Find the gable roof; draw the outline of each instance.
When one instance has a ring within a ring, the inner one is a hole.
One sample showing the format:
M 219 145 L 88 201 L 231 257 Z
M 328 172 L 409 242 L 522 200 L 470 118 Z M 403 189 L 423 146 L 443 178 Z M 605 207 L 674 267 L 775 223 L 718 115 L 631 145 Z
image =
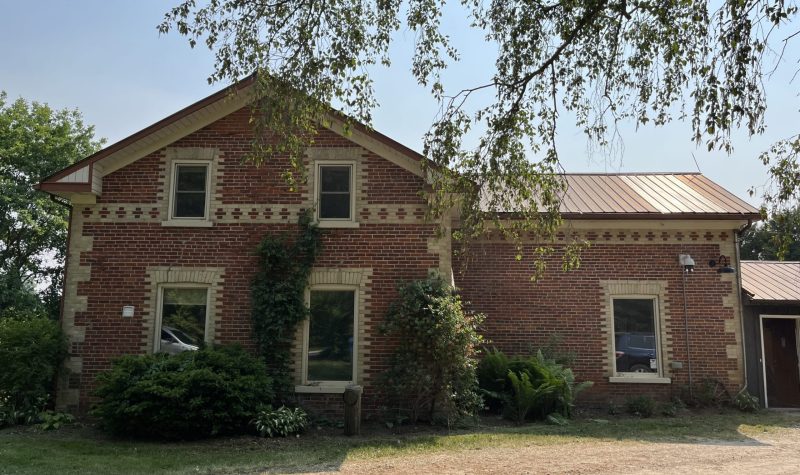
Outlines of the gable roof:
M 753 220 L 761 218 L 758 210 L 698 173 L 603 174 L 589 173 L 585 174 L 565 174 L 568 187 L 561 204 L 561 212 L 566 218 L 577 219 L 740 219 Z M 251 103 L 255 75 L 246 78 L 199 101 L 153 124 L 42 180 L 38 188 L 49 193 L 75 199 L 85 195 L 90 200 L 101 194 L 103 177 L 206 126 Z M 328 117 L 332 131 L 422 177 L 422 155 L 363 124 L 351 120 L 349 132 L 344 125 L 348 118 L 332 108 Z
M 800 262 L 796 261 L 741 261 L 741 274 L 743 290 L 749 295 L 751 300 L 777 303 L 782 302 L 793 302 L 800 303 Z
M 658 219 L 670 218 L 693 219 L 760 219 L 758 210 L 699 173 L 656 173 L 604 174 L 588 173 L 584 174 L 566 174 L 567 190 L 563 197 L 560 210 L 565 217 L 578 218 L 618 218 L 635 217 L 641 219 L 649 216 Z
M 83 194 L 100 194 L 102 187 L 102 177 L 177 140 L 218 120 L 250 103 L 256 75 L 252 75 L 239 82 L 210 95 L 163 119 L 115 143 L 82 160 L 43 179 L 38 186 L 41 190 L 58 195 Z M 343 114 L 332 109 L 327 118 L 331 123 L 330 129 L 346 137 L 359 145 L 392 161 L 417 174 L 422 174 L 419 162 L 424 159 L 421 154 L 372 129 L 350 118 L 349 129 L 352 133 L 345 131 L 345 122 L 349 119 Z

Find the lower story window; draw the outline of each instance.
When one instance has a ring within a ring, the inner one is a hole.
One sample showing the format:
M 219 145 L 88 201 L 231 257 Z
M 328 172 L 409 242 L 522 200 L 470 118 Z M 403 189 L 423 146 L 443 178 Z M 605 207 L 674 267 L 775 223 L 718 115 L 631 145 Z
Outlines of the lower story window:
M 310 316 L 307 328 L 306 382 L 349 382 L 354 380 L 354 359 L 355 295 L 354 290 L 311 290 L 310 295 Z
M 661 366 L 659 358 L 657 331 L 656 298 L 626 298 L 613 298 L 614 333 L 615 373 L 640 373 L 651 376 L 655 373 L 660 373 Z
M 160 344 L 156 351 L 174 354 L 186 351 L 197 350 L 206 339 L 207 288 L 172 288 L 168 287 L 162 289 L 161 325 L 157 332 L 160 336 Z

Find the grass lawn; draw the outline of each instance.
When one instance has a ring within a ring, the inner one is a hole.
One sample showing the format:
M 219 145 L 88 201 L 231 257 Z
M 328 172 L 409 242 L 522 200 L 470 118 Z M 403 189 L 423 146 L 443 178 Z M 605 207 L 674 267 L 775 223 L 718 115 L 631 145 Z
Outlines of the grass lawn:
M 395 434 L 377 425 L 365 427 L 364 436 L 347 438 L 330 429 L 314 430 L 299 438 L 283 439 L 264 439 L 249 437 L 218 439 L 200 442 L 164 443 L 135 441 L 109 437 L 90 427 L 71 427 L 47 433 L 34 428 L 13 428 L 0 431 L 0 473 L 5 474 L 168 474 L 285 472 L 335 470 L 343 461 L 448 451 L 460 451 L 489 446 L 506 447 L 614 440 L 693 442 L 704 439 L 747 440 L 751 435 L 799 426 L 800 419 L 797 415 L 772 412 L 749 414 L 728 412 L 684 415 L 674 418 L 637 419 L 620 417 L 576 420 L 565 426 L 530 424 L 519 427 L 508 425 L 495 419 L 485 419 L 473 427 L 452 431 L 405 427 Z

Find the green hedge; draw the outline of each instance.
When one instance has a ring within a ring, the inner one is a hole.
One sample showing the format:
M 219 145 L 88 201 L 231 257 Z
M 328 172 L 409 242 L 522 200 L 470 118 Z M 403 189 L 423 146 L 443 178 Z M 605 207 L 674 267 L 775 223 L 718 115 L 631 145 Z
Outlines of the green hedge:
M 40 317 L 29 317 L 11 318 L 0 318 L 0 402 L 0 411 L 6 416 L 0 417 L 0 425 L 27 422 L 21 419 L 26 414 L 38 414 L 47 402 L 53 386 L 55 376 L 66 353 L 66 341 L 57 322 Z
M 254 357 L 237 345 L 184 352 L 176 355 L 157 354 L 121 357 L 115 361 L 112 368 L 98 377 L 98 387 L 94 394 L 101 400 L 93 409 L 92 414 L 100 419 L 102 427 L 114 433 L 139 437 L 165 439 L 193 439 L 218 435 L 242 433 L 250 430 L 250 423 L 260 406 L 271 403 L 274 395 L 272 381 L 267 374 L 267 368 L 261 360 Z

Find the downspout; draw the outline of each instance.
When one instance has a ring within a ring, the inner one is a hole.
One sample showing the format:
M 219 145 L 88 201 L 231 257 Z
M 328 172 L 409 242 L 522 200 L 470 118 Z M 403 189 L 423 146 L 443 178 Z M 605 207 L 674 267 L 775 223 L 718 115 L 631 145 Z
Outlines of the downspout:
M 68 210 L 68 218 L 67 239 L 64 259 L 64 270 L 62 280 L 62 293 L 60 301 L 59 316 L 58 322 L 60 327 L 63 323 L 64 303 L 66 290 L 67 276 L 68 262 L 70 257 L 69 252 L 71 237 L 71 231 L 73 208 L 71 202 L 61 199 L 55 195 L 50 194 L 51 201 L 66 207 Z
M 753 226 L 753 221 L 749 219 L 747 224 L 743 226 L 734 232 L 734 243 L 736 263 L 739 271 L 736 274 L 736 279 L 737 287 L 736 291 L 739 311 L 740 315 L 740 324 L 742 352 L 743 356 L 742 362 L 743 366 L 743 384 L 737 394 L 747 390 L 748 383 L 747 360 L 744 313 L 742 294 L 742 268 L 740 252 L 740 235 Z
M 59 327 L 63 332 L 64 305 L 66 294 L 68 263 L 70 256 L 69 252 L 71 239 L 71 229 L 73 214 L 73 207 L 70 201 L 66 200 L 60 199 L 55 195 L 49 195 L 52 201 L 68 208 L 68 218 L 67 239 L 64 260 L 64 269 L 62 279 L 62 293 L 60 301 L 58 323 Z M 64 362 L 68 359 L 71 348 L 69 344 L 67 351 L 67 357 L 65 357 L 61 367 L 53 377 L 53 388 L 55 392 L 55 397 L 48 403 L 55 409 L 57 404 L 59 387 L 59 377 L 64 367 Z
M 686 290 L 686 284 L 688 271 L 683 268 L 683 276 L 682 280 L 683 284 L 683 302 L 684 324 L 686 347 L 687 368 L 688 374 L 688 385 L 690 398 L 693 398 L 693 381 L 691 360 L 690 353 L 690 342 L 689 340 L 690 336 L 688 320 L 688 310 Z

